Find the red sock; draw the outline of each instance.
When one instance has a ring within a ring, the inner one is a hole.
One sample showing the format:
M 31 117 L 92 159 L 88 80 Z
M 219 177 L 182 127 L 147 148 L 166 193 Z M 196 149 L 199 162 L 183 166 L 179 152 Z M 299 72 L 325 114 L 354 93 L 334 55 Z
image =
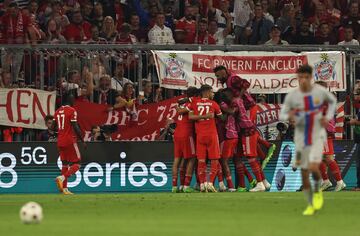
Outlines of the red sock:
M 260 165 L 256 159 L 256 158 L 251 157 L 253 158 L 249 158 L 248 160 L 252 170 L 256 178 L 257 182 L 262 182 L 263 180 L 261 173 L 261 169 Z
M 267 157 L 266 156 L 261 147 L 259 143 L 257 145 L 257 152 L 259 157 L 263 160 Z
M 61 174 L 65 176 L 65 173 L 68 171 L 69 167 L 68 165 L 63 165 L 62 167 Z M 67 188 L 68 179 L 66 176 L 65 179 L 63 182 L 63 188 Z
M 264 139 L 260 138 L 258 139 L 258 143 L 266 147 L 267 149 L 271 147 L 272 144 Z
M 68 178 L 72 175 L 76 173 L 80 168 L 80 165 L 78 164 L 75 164 L 71 165 L 64 175 L 67 179 Z
M 214 183 L 216 176 L 217 176 L 219 163 L 218 160 L 211 160 L 210 171 L 210 177 L 209 181 L 210 183 Z
M 204 161 L 199 161 L 198 164 L 198 176 L 200 183 L 201 184 L 205 182 L 206 182 L 206 162 Z
M 234 186 L 231 175 L 227 176 L 226 175 L 226 179 L 228 188 L 234 188 Z M 243 178 L 244 180 L 244 175 Z
M 239 187 L 245 188 L 245 182 L 244 169 L 244 165 L 242 162 L 236 166 L 236 170 L 238 178 L 238 183 Z
M 261 176 L 264 181 L 266 179 L 264 173 L 265 172 L 261 169 L 260 168 L 261 174 Z
M 217 166 L 218 171 L 217 174 L 218 180 L 219 182 L 223 182 L 224 178 L 223 177 L 222 167 L 219 161 L 218 164 L 218 168 Z
M 192 175 L 185 175 L 184 186 L 190 186 L 191 181 L 192 177 Z
M 342 180 L 341 173 L 340 169 L 336 161 L 335 160 L 331 160 L 328 164 L 329 168 L 330 169 L 332 174 L 333 174 L 336 180 L 337 181 L 338 181 Z
M 323 180 L 327 180 L 329 179 L 327 173 L 327 169 L 326 171 L 327 167 L 326 165 L 322 160 L 319 167 L 321 175 Z
M 184 166 L 185 167 L 180 167 L 180 185 L 184 186 L 182 185 L 184 185 L 186 170 L 186 167 Z
M 248 180 L 248 182 L 252 182 L 253 180 L 253 178 L 251 174 L 246 167 L 247 166 L 243 163 L 242 163 L 244 171 L 244 173 L 246 176 Z

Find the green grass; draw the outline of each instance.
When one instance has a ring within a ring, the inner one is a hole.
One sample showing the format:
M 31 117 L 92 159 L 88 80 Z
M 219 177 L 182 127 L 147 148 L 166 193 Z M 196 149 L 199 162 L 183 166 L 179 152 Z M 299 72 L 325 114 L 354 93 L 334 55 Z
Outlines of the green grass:
M 318 236 L 344 235 L 351 236 L 360 235 L 360 230 L 358 225 L 360 213 L 360 194 L 355 192 L 349 192 L 333 193 L 325 193 L 325 208 L 312 217 L 304 217 L 300 214 L 306 205 L 302 193 L 244 193 L 188 194 L 153 193 L 139 194 L 81 194 L 72 196 L 52 195 L 0 195 L 0 236 L 15 235 L 36 235 L 63 236 L 74 235 L 78 236 L 89 235 L 103 236 L 114 235 L 120 236 L 143 235 L 164 235 L 169 236 L 184 235 L 215 235 L 219 236 L 238 235 L 250 236 L 254 235 L 265 236 L 295 236 L 299 235 Z M 18 214 L 21 205 L 29 201 L 36 201 L 42 205 L 44 212 L 44 221 L 38 225 L 24 225 L 20 223 Z

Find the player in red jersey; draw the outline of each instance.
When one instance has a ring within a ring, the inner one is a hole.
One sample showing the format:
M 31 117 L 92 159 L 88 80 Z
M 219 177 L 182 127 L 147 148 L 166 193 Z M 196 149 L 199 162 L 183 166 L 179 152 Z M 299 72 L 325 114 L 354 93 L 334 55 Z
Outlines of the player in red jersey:
M 200 190 L 203 192 L 209 191 L 212 192 L 217 192 L 214 187 L 213 183 L 216 177 L 218 171 L 218 167 L 220 156 L 220 150 L 216 126 L 215 121 L 215 115 L 221 117 L 222 113 L 219 106 L 216 102 L 212 100 L 214 94 L 211 86 L 207 85 L 202 85 L 200 90 L 201 94 L 201 98 L 195 100 L 188 106 L 189 112 L 189 119 L 196 121 L 195 123 L 196 137 L 196 154 L 198 161 L 198 173 L 200 181 Z M 206 184 L 206 158 L 210 159 L 211 165 L 209 182 Z
M 80 128 L 77 122 L 77 114 L 76 110 L 72 107 L 74 103 L 74 98 L 72 95 L 68 95 L 67 100 L 68 105 L 62 106 L 56 110 L 54 117 L 54 122 L 57 127 L 58 131 L 58 137 L 57 146 L 60 154 L 60 158 L 62 162 L 62 166 L 61 175 L 56 178 L 56 182 L 57 186 L 61 193 L 67 195 L 72 194 L 67 187 L 67 182 L 69 177 L 74 174 L 79 170 L 81 158 L 77 143 L 77 138 L 82 140 L 82 136 Z
M 176 128 L 174 134 L 174 160 L 172 170 L 173 177 L 172 180 L 172 192 L 184 191 L 188 191 L 192 176 L 195 159 L 195 152 L 194 129 L 194 122 L 188 118 L 188 110 L 186 107 L 192 102 L 191 97 L 196 96 L 198 90 L 194 87 L 189 87 L 186 93 L 188 98 L 185 102 L 181 102 L 177 108 L 177 115 L 175 119 L 176 123 Z M 180 189 L 177 188 L 178 176 L 178 172 L 180 166 Z
M 320 164 L 320 170 L 323 181 L 320 188 L 324 191 L 332 187 L 332 184 L 329 179 L 327 172 L 327 165 L 335 178 L 337 183 L 334 191 L 340 191 L 347 187 L 342 178 L 340 169 L 334 157 L 334 150 L 333 141 L 335 137 L 335 120 L 334 118 L 328 122 L 328 126 L 326 127 L 327 135 L 327 139 L 324 144 L 323 160 Z M 323 81 L 316 81 L 315 83 L 327 88 L 327 83 Z M 324 112 L 326 115 L 327 106 L 324 106 Z

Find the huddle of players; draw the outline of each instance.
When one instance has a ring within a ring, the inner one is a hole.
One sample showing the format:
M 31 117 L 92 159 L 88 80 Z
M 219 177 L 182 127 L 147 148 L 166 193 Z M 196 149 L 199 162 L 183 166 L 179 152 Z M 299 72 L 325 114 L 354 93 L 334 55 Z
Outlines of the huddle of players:
M 247 91 L 250 85 L 247 81 L 227 72 L 226 68 L 219 66 L 213 70 L 220 81 L 227 84 L 227 88 L 218 92 L 215 98 L 211 85 L 202 85 L 199 91 L 191 86 L 187 91 L 187 98 L 180 101 L 177 109 L 178 115 L 175 120 L 177 125 L 174 135 L 174 157 L 172 187 L 172 191 L 194 192 L 190 185 L 194 169 L 201 192 L 217 192 L 214 186 L 214 182 L 217 177 L 220 191 L 247 191 L 245 184 L 245 175 L 252 187 L 249 191 L 256 192 L 269 190 L 271 186 L 266 179 L 261 165 L 257 158 L 260 156 L 264 159 L 263 168 L 271 157 L 276 146 L 262 139 L 255 126 L 256 112 L 256 103 Z M 232 157 L 234 162 L 238 180 L 237 190 L 233 182 L 229 162 Z M 256 180 L 251 175 L 241 160 L 242 157 L 246 157 Z M 263 154 L 260 144 L 268 148 L 268 155 Z M 177 187 L 179 168 L 180 170 L 180 188 Z M 207 174 L 207 161 L 210 162 L 210 170 Z M 227 183 L 227 188 L 224 183 L 224 175 Z

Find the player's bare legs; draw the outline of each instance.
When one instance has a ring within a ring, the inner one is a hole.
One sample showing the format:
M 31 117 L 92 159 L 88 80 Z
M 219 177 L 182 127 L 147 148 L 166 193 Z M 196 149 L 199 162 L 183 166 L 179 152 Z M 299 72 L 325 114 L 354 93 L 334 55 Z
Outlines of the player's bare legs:
M 179 191 L 181 192 L 183 191 L 185 178 L 186 168 L 188 160 L 184 158 L 181 160 L 180 167 L 180 186 Z
M 222 157 L 218 162 L 217 172 L 217 176 L 219 185 L 219 190 L 220 192 L 224 192 L 226 191 L 226 187 L 224 183 L 224 174 L 223 170 Z
M 314 183 L 313 204 L 313 206 L 315 210 L 319 210 L 322 208 L 323 204 L 323 196 L 320 187 L 321 174 L 319 168 L 319 163 L 310 163 L 309 168 L 310 171 L 312 175 Z
M 331 172 L 335 178 L 337 182 L 337 184 L 335 188 L 335 191 L 339 191 L 343 190 L 346 186 L 342 178 L 340 169 L 336 161 L 335 160 L 333 155 L 326 155 L 325 158 L 320 165 L 321 177 L 322 175 L 323 182 L 320 189 L 325 190 L 331 187 L 332 185 L 330 181 L 329 180 L 326 170 L 326 165 L 328 166 Z
M 172 192 L 175 193 L 178 191 L 177 185 L 178 179 L 178 170 L 180 165 L 181 159 L 182 158 L 176 157 L 175 156 L 172 168 Z
M 303 192 L 305 196 L 305 198 L 308 204 L 308 206 L 303 213 L 303 215 L 313 215 L 315 211 L 313 207 L 313 193 L 309 177 L 309 170 L 303 169 L 301 170 L 302 178 L 302 184 Z
M 240 192 L 246 192 L 247 190 L 245 184 L 245 177 L 244 162 L 243 164 L 240 157 L 235 157 L 234 159 L 235 167 L 238 179 L 238 186 L 237 191 Z
M 266 188 L 263 182 L 264 180 L 264 175 L 262 172 L 261 166 L 256 157 L 248 157 L 248 161 L 253 173 L 254 173 L 255 176 L 257 181 L 257 185 L 254 188 L 250 189 L 250 192 L 261 192 L 266 190 Z
M 190 188 L 190 184 L 192 179 L 195 163 L 196 159 L 194 158 L 189 158 L 187 162 L 185 178 L 184 185 L 184 192 L 187 193 L 193 192 L 194 191 Z
M 206 177 L 206 160 L 204 159 L 198 159 L 197 170 L 198 176 L 200 183 L 200 191 L 203 192 L 207 192 L 206 185 L 205 187 Z
M 67 165 L 67 162 L 63 162 L 62 172 L 62 175 L 56 178 L 56 182 L 59 189 L 60 190 L 62 186 L 62 190 L 61 192 L 66 195 L 72 195 L 73 193 L 68 190 L 67 185 L 68 178 L 74 174 L 80 169 L 80 165 L 78 162 L 72 163 L 69 165 Z
M 208 182 L 206 187 L 209 193 L 210 192 L 217 192 L 213 184 L 218 173 L 219 163 L 218 159 L 211 159 L 210 162 L 210 171 L 209 182 Z

